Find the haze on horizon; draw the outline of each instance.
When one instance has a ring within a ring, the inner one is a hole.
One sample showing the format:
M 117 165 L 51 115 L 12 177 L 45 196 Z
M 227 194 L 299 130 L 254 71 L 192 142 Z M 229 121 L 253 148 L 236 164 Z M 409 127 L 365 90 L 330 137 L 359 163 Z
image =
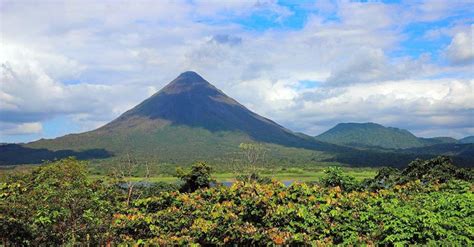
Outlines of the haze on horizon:
M 92 130 L 110 121 L 159 90 L 183 71 L 194 70 L 218 88 L 250 109 L 294 131 L 315 135 L 325 131 L 340 122 L 373 122 L 406 129 L 422 137 L 447 136 L 458 138 L 474 134 L 474 52 L 473 35 L 474 5 L 472 1 L 296 1 L 88 1 L 18 1 L 0 0 L 0 142 L 23 142 Z

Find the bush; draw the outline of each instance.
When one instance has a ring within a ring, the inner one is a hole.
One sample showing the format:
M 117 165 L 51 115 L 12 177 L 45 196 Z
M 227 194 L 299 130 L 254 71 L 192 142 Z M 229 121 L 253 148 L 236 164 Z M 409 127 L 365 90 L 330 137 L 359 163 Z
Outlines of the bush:
M 12 177 L 5 183 L 1 184 L 0 223 L 0 237 L 15 245 L 57 245 L 87 243 L 97 244 L 104 243 L 110 238 L 109 226 L 112 219 L 112 215 L 115 210 L 114 203 L 114 192 L 100 181 L 92 182 L 87 180 L 85 164 L 72 158 L 62 160 L 41 166 L 31 173 Z
M 237 181 L 246 182 L 254 182 L 263 184 L 267 184 L 272 182 L 272 179 L 268 177 L 264 177 L 259 174 L 255 172 L 251 172 L 253 173 L 247 174 L 238 175 L 236 178 Z
M 136 201 L 134 208 L 122 214 L 116 214 L 114 224 L 117 232 L 124 243 L 135 244 L 137 239 L 142 243 L 154 245 L 189 245 L 197 243 L 204 245 L 331 245 L 409 245 L 413 244 L 470 246 L 474 244 L 472 238 L 472 230 L 474 226 L 474 200 L 470 183 L 454 180 L 446 184 L 423 185 L 419 180 L 376 192 L 357 191 L 347 192 L 337 187 L 328 188 L 297 183 L 287 187 L 278 182 L 267 184 L 235 182 L 231 187 L 216 187 L 199 190 L 192 193 L 181 193 L 177 192 L 165 193 L 160 196 Z
M 376 176 L 372 179 L 367 179 L 363 181 L 361 186 L 364 188 L 372 191 L 382 189 L 386 189 L 396 184 L 397 182 L 400 178 L 400 172 L 398 169 L 390 167 L 384 167 L 379 170 Z
M 353 178 L 343 174 L 340 168 L 329 168 L 319 184 L 295 183 L 288 187 L 275 181 L 260 183 L 257 175 L 248 180 L 235 182 L 231 187 L 219 186 L 211 187 L 211 168 L 203 163 L 196 163 L 189 172 L 179 171 L 184 185 L 180 192 L 172 185 L 159 183 L 140 187 L 140 199 L 131 200 L 130 207 L 126 207 L 126 196 L 109 183 L 88 180 L 84 163 L 71 158 L 47 164 L 27 173 L 9 177 L 6 182 L 0 184 L 0 236 L 4 246 L 110 245 L 213 245 L 309 245 L 326 246 L 331 245 L 354 246 L 364 245 L 403 246 L 415 244 L 435 246 L 441 245 L 473 246 L 474 212 L 474 188 L 468 172 L 453 167 L 444 157 L 426 161 L 415 161 L 406 170 L 382 169 L 375 178 L 367 183 L 374 190 L 361 190 Z M 459 178 L 467 178 L 465 182 Z
M 337 167 L 330 167 L 325 170 L 324 171 L 325 175 L 321 178 L 320 182 L 322 186 L 329 187 L 339 187 L 344 190 L 350 191 L 358 188 L 358 184 L 353 176 L 345 175 L 341 168 Z
M 444 182 L 448 181 L 452 179 L 460 179 L 472 182 L 474 178 L 471 173 L 466 170 L 458 168 L 455 166 L 450 158 L 446 156 L 440 156 L 429 160 L 425 160 L 417 159 L 411 162 L 406 169 L 401 172 L 399 181 L 397 182 L 400 184 L 419 179 L 423 182 L 430 182 L 435 181 Z
M 146 198 L 151 197 L 158 196 L 163 192 L 168 192 L 177 191 L 182 187 L 178 184 L 163 182 L 149 182 L 147 183 L 139 184 L 135 186 L 136 193 L 138 196 L 136 197 L 142 198 Z
M 181 169 L 177 169 L 177 176 L 182 180 L 183 184 L 180 190 L 182 192 L 193 192 L 198 189 L 202 188 L 206 188 L 210 187 L 211 183 L 215 182 L 211 177 L 212 168 L 203 162 L 197 162 L 192 166 L 191 171 L 187 172 Z
M 445 156 L 441 156 L 428 160 L 417 159 L 409 163 L 408 167 L 400 171 L 395 168 L 384 168 L 380 169 L 377 175 L 373 179 L 369 179 L 363 182 L 363 187 L 370 190 L 374 190 L 391 187 L 396 185 L 400 185 L 414 181 L 419 180 L 423 183 L 428 183 L 439 182 L 444 183 L 454 179 L 467 181 L 472 183 L 474 178 L 472 170 L 463 169 L 455 166 L 450 158 Z

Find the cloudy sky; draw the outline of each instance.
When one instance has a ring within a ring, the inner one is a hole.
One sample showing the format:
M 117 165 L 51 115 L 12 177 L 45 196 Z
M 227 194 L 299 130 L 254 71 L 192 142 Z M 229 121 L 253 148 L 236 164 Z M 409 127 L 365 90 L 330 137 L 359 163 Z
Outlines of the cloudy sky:
M 474 4 L 473 0 L 419 1 L 232 1 L 228 0 L 184 1 L 94 1 L 90 0 L 68 1 L 44 1 L 0 0 L 0 134 L 0 142 L 24 142 L 90 130 L 106 123 L 151 95 L 184 71 L 194 70 L 223 91 L 257 113 L 270 118 L 292 130 L 316 135 L 341 122 L 374 122 L 407 129 L 420 136 L 452 136 L 457 138 L 474 134 L 474 46 L 473 42 Z

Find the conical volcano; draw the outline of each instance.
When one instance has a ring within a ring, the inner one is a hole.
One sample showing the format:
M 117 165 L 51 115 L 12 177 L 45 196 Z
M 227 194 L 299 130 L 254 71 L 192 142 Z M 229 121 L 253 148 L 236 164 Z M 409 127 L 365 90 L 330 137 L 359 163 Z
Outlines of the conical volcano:
M 75 156 L 81 159 L 100 159 L 104 162 L 114 164 L 130 154 L 136 158 L 152 163 L 167 164 L 187 164 L 197 161 L 207 161 L 220 166 L 225 170 L 235 161 L 242 162 L 242 155 L 238 145 L 243 142 L 262 142 L 269 148 L 267 162 L 283 165 L 300 164 L 314 164 L 324 161 L 334 161 L 354 165 L 404 165 L 417 156 L 411 154 L 382 152 L 341 146 L 319 141 L 303 134 L 294 133 L 274 122 L 251 111 L 215 87 L 195 72 L 188 71 L 181 74 L 158 92 L 109 123 L 95 130 L 78 134 L 72 134 L 54 139 L 41 140 L 22 145 L 8 145 L 0 146 L 0 165 L 35 163 L 71 156 Z M 381 163 L 381 157 L 386 161 L 388 163 Z
M 123 128 L 124 123 L 128 127 L 133 127 L 133 122 L 136 125 L 144 125 L 143 122 L 156 122 L 147 126 L 155 126 L 158 122 L 162 125 L 185 126 L 196 128 L 202 128 L 212 132 L 225 131 L 236 131 L 247 134 L 254 139 L 259 141 L 276 143 L 281 144 L 298 144 L 301 138 L 274 122 L 251 111 L 228 96 L 208 82 L 195 72 L 188 71 L 183 73 L 158 92 L 104 127 L 103 128 L 111 131 L 118 127 Z
M 341 147 L 317 141 L 310 137 L 294 133 L 272 121 L 251 111 L 215 87 L 195 72 L 189 71 L 181 74 L 158 92 L 123 114 L 111 122 L 98 129 L 80 134 L 74 134 L 50 140 L 42 140 L 26 144 L 27 148 L 45 148 L 52 151 L 65 150 L 81 151 L 94 150 L 105 150 L 115 156 L 121 156 L 129 152 L 139 153 L 141 156 L 168 162 L 177 162 L 216 159 L 222 160 L 223 157 L 235 155 L 241 142 L 249 142 L 254 141 L 277 145 L 283 147 L 294 147 L 320 151 L 343 151 Z

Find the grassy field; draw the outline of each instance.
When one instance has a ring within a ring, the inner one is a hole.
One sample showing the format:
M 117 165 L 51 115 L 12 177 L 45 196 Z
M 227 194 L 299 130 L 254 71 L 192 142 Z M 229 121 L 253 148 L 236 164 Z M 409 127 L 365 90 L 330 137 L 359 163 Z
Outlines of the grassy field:
M 300 168 L 263 168 L 258 170 L 259 175 L 266 177 L 270 177 L 280 181 L 297 181 L 301 182 L 316 181 L 320 179 L 323 176 L 325 167 L 313 167 L 308 169 Z M 162 182 L 173 183 L 178 181 L 179 179 L 169 174 L 162 174 L 157 171 L 151 173 L 152 175 L 147 179 L 140 175 L 144 172 L 140 171 L 135 174 L 130 180 L 135 181 Z M 361 181 L 366 178 L 373 178 L 376 174 L 379 168 L 361 168 L 341 167 L 345 173 L 354 177 L 359 181 Z M 0 181 L 2 181 L 9 175 L 25 173 L 37 166 L 32 165 L 28 165 L 24 166 L 19 166 L 3 167 L 0 170 Z M 211 175 L 219 182 L 229 182 L 234 181 L 239 174 L 231 172 L 215 172 Z M 89 174 L 90 179 L 101 179 L 105 177 L 106 171 L 103 171 L 97 174 L 97 166 L 89 166 L 90 173 Z M 176 165 L 173 165 L 172 170 L 176 169 Z
M 264 177 L 269 177 L 281 181 L 294 181 L 303 182 L 316 181 L 320 179 L 324 174 L 324 170 L 322 169 L 318 171 L 312 171 L 298 170 L 297 172 L 293 171 L 288 172 L 278 171 L 273 172 L 269 171 L 264 171 L 258 174 Z M 354 177 L 359 181 L 368 178 L 372 178 L 377 174 L 377 169 L 371 168 L 344 168 L 345 173 Z M 178 178 L 171 176 L 166 175 L 164 176 L 153 176 L 148 178 L 142 177 L 132 177 L 131 180 L 138 182 L 142 181 L 155 182 L 162 182 L 173 183 L 178 181 Z M 239 174 L 233 173 L 216 173 L 211 176 L 219 182 L 230 182 L 235 180 L 235 177 Z M 90 178 L 93 179 L 100 179 L 105 176 L 99 175 L 91 175 Z

